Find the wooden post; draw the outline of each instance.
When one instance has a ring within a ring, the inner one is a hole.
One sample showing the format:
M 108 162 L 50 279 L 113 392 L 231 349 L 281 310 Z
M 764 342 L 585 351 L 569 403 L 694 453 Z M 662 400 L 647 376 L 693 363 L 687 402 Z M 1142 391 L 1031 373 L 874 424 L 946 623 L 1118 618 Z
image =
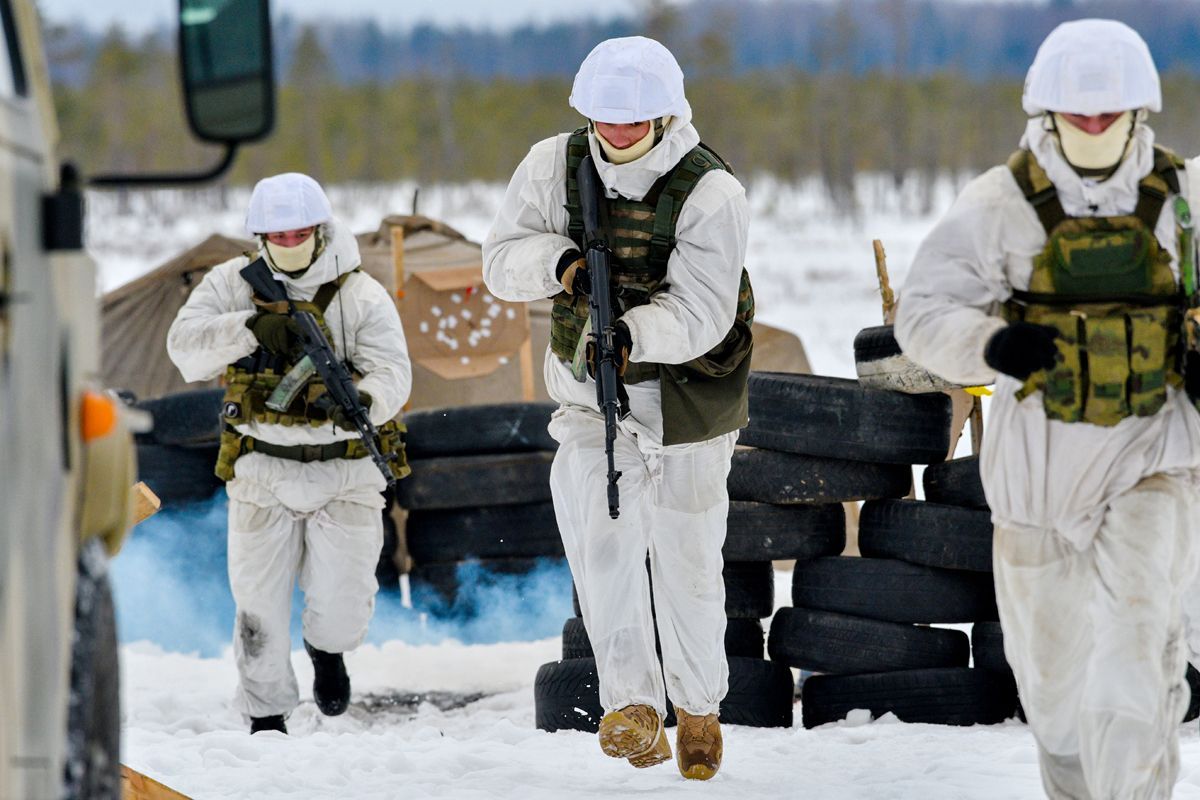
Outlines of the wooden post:
M 874 239 L 873 244 L 877 275 L 880 289 L 884 324 L 889 325 L 894 323 L 896 311 L 896 301 L 894 293 L 891 287 L 886 262 L 886 254 L 880 239 Z
M 391 247 L 393 263 L 394 298 L 397 303 L 404 298 L 405 267 L 404 262 L 405 234 L 403 225 L 391 226 Z

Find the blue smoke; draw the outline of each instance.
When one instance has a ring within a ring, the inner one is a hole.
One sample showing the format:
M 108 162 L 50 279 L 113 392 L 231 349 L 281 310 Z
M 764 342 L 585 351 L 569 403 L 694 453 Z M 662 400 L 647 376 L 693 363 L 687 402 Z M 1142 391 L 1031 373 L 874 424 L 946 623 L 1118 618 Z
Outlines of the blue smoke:
M 110 567 L 121 642 L 151 641 L 166 650 L 215 657 L 231 644 L 235 609 L 227 578 L 227 498 L 223 489 L 209 500 L 164 510 L 136 527 Z M 570 573 L 564 561 L 545 559 L 531 572 L 520 575 L 491 574 L 477 563 L 465 562 L 456 571 L 460 587 L 452 604 L 418 593 L 416 607 L 404 607 L 397 592 L 380 592 L 366 641 L 377 644 L 394 640 L 415 644 L 435 644 L 451 639 L 470 644 L 540 640 L 560 634 L 563 620 L 573 615 Z M 291 629 L 293 649 L 302 647 L 301 618 L 303 597 L 298 588 L 293 595 Z

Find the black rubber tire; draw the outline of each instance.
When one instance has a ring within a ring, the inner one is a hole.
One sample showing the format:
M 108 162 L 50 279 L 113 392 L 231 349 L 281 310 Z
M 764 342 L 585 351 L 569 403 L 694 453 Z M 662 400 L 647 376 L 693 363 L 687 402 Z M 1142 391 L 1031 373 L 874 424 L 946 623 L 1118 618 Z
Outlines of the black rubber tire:
M 492 455 L 447 457 L 410 461 L 412 474 L 397 484 L 397 498 L 400 505 L 409 510 L 466 508 L 542 502 L 551 500 L 549 477 L 553 454 L 546 451 Z
M 781 504 L 829 504 L 888 497 L 904 497 L 912 485 L 912 470 L 908 465 L 878 464 L 780 452 L 754 448 L 739 448 L 734 454 L 727 485 L 731 500 Z
M 971 656 L 968 635 L 958 630 L 888 622 L 818 610 L 784 607 L 776 613 L 771 623 L 768 650 L 771 659 L 798 668 L 822 673 L 847 674 L 944 667 L 967 667 Z
M 564 550 L 551 502 L 454 509 L 429 509 L 410 511 L 405 528 L 410 556 L 419 564 L 453 562 L 476 558 L 563 556 Z
M 727 656 L 762 659 L 765 654 L 765 639 L 763 626 L 760 620 L 744 619 L 728 619 L 725 634 L 725 651 Z M 582 617 L 572 617 L 565 621 L 562 633 L 562 659 L 595 657 Z
M 732 562 L 797 559 L 802 560 L 839 554 L 844 550 L 846 541 L 844 508 L 840 504 L 824 505 L 797 505 L 787 506 L 735 501 L 730 503 L 726 536 L 722 550 L 724 560 Z
M 1190 689 L 1190 701 L 1182 722 L 1190 722 L 1200 717 L 1200 673 L 1190 664 L 1188 664 L 1185 675 L 1185 681 Z
M 725 607 L 727 616 L 731 619 L 753 619 L 758 620 L 770 617 L 774 610 L 774 571 L 772 562 L 725 562 L 722 574 L 725 583 L 726 597 Z M 582 616 L 577 590 L 573 585 L 572 594 L 574 612 L 576 616 Z
M 777 373 L 751 373 L 749 381 L 749 426 L 739 435 L 741 444 L 780 451 L 877 463 L 904 464 L 929 464 L 943 461 L 949 448 L 951 401 L 947 394 L 914 395 L 863 388 L 856 381 L 833 377 Z
M 459 564 L 451 562 L 416 565 L 409 574 L 410 590 L 414 606 L 439 610 L 453 606 L 458 598 L 460 585 L 458 572 Z M 486 586 L 504 576 L 524 575 L 549 562 L 562 561 L 557 559 L 531 558 L 478 559 L 477 565 L 481 572 L 479 583 Z
M 730 618 L 763 619 L 771 616 L 774 611 L 775 582 L 773 564 L 769 560 L 759 562 L 726 562 L 722 572 L 725 584 L 726 599 L 725 604 L 726 615 Z
M 931 465 L 923 472 L 923 487 L 926 500 L 943 504 L 983 510 L 989 509 L 981 482 L 978 456 L 969 456 Z
M 552 413 L 559 406 L 549 402 L 500 404 L 424 409 L 407 413 L 403 418 L 407 428 L 406 451 L 410 460 L 436 457 L 525 452 L 557 449 L 557 442 L 545 431 Z
M 595 732 L 603 715 L 598 692 L 599 681 L 594 658 L 577 658 L 543 664 L 538 671 L 534 683 L 535 726 L 542 731 L 574 730 Z M 729 691 L 721 703 L 720 719 L 723 724 L 757 727 L 791 727 L 793 721 L 794 689 L 791 671 L 783 665 L 759 659 L 730 657 L 729 662 Z M 665 725 L 675 725 L 672 701 L 667 697 L 668 714 Z
M 135 435 L 138 443 L 182 446 L 218 443 L 222 427 L 222 401 L 225 390 L 221 388 L 184 391 L 134 403 L 134 407 L 149 413 L 153 419 L 153 429 L 147 433 Z
M 1014 716 L 1017 702 L 1016 688 L 1010 675 L 989 670 L 962 668 L 940 668 L 853 675 L 820 675 L 809 677 L 802 687 L 802 719 L 805 729 L 844 719 L 853 709 L 868 709 L 874 719 L 891 712 L 904 722 L 953 725 L 996 724 Z
M 794 606 L 842 613 L 874 619 L 905 623 L 959 623 L 998 619 L 992 576 L 984 573 L 946 570 L 887 559 L 848 557 L 834 557 L 797 563 L 793 572 L 792 600 Z
M 164 507 L 172 507 L 210 498 L 223 487 L 223 483 L 214 473 L 218 450 L 216 445 L 186 447 L 152 444 L 137 444 L 138 476 L 159 497 Z
M 921 501 L 888 499 L 867 502 L 862 507 L 859 520 L 859 550 L 864 557 L 892 558 L 933 567 L 991 573 L 992 569 L 992 552 L 993 530 L 989 512 Z
M 893 325 L 882 325 L 863 329 L 855 336 L 854 343 L 856 370 L 861 384 L 866 387 L 916 394 L 937 392 L 956 387 L 956 385 L 932 373 L 905 356 L 895 338 Z
M 107 559 L 102 546 L 96 539 L 85 544 L 79 559 L 70 681 L 64 785 L 64 796 L 73 800 L 119 800 L 121 795 L 120 778 L 120 715 L 118 650 L 114 607 L 107 571 Z
M 973 665 L 977 668 L 1007 672 L 1011 672 L 1011 668 L 1006 659 L 1004 652 L 1003 635 L 1000 623 L 996 621 L 975 622 L 970 633 L 973 661 Z
M 400 573 L 395 556 L 400 543 L 397 528 L 390 514 L 386 510 L 382 513 L 383 533 L 383 542 L 375 573 L 378 585 L 378 591 L 398 595 L 401 590 L 399 579 Z

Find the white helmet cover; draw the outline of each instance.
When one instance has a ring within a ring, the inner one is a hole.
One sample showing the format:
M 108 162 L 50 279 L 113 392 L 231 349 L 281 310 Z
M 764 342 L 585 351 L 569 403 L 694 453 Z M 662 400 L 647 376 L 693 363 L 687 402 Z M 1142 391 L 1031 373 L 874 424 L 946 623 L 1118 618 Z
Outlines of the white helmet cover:
M 301 229 L 329 222 L 333 216 L 330 202 L 318 182 L 309 176 L 299 173 L 285 173 L 260 180 L 253 189 L 246 216 L 246 232 L 252 236 L 259 234 Z
M 1102 19 L 1084 19 L 1062 23 L 1050 33 L 1040 47 L 1026 77 L 1022 102 L 1025 112 L 1032 116 L 1048 112 L 1092 115 L 1146 108 L 1154 113 L 1160 111 L 1162 103 L 1159 75 L 1148 47 L 1140 35 L 1124 23 Z
M 636 36 L 605 40 L 595 47 L 582 63 L 575 78 L 569 101 L 570 105 L 592 121 L 617 124 L 642 122 L 669 115 L 691 119 L 691 110 L 684 93 L 683 72 L 673 55 L 660 42 L 644 37 Z

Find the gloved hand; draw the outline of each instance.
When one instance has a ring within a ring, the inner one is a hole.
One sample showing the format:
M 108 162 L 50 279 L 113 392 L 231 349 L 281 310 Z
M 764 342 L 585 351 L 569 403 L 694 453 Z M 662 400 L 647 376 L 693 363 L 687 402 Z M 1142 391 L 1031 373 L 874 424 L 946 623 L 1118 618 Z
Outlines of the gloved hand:
M 567 293 L 573 295 L 587 295 L 591 293 L 591 281 L 590 274 L 586 267 L 586 260 L 576 249 L 570 249 L 560 259 L 556 271 L 556 276 Z
M 345 430 L 353 432 L 357 430 L 345 411 L 328 392 L 317 397 L 313 402 L 312 406 L 324 412 L 330 421 L 336 426 Z M 372 398 L 367 392 L 359 390 L 358 394 L 362 405 L 369 410 L 372 403 Z
M 632 341 L 631 334 L 626 324 L 619 320 L 613 325 L 613 344 L 616 357 L 616 369 L 618 376 L 623 377 L 627 369 L 632 348 Z M 586 353 L 588 368 L 588 373 L 594 380 L 596 373 L 596 348 L 594 340 L 589 340 L 586 347 Z
M 1200 400 L 1200 352 L 1192 350 L 1188 350 L 1185 355 L 1184 369 L 1185 387 L 1188 398 L 1194 401 Z
M 294 355 L 299 349 L 301 340 L 299 325 L 286 314 L 260 311 L 246 321 L 246 326 L 265 349 L 276 355 L 283 356 Z
M 1045 325 L 1019 321 L 1010 324 L 993 335 L 985 347 L 984 359 L 987 364 L 1000 372 L 1024 381 L 1035 371 L 1052 368 L 1058 360 L 1058 352 L 1055 342 L 1059 335 L 1056 328 Z

